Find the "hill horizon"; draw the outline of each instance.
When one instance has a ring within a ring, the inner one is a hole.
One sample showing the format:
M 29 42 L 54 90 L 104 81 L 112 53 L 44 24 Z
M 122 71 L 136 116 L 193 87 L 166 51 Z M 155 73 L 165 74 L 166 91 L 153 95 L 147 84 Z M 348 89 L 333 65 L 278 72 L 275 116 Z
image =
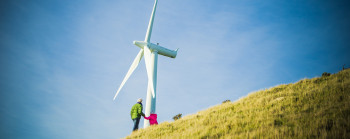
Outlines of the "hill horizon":
M 217 105 L 190 115 L 185 116 L 178 120 L 171 122 L 164 122 L 154 126 L 134 132 L 125 138 L 228 138 L 232 137 L 239 138 L 261 137 L 266 138 L 343 138 L 349 138 L 350 134 L 350 127 L 349 123 L 350 117 L 350 70 L 346 69 L 334 74 L 324 72 L 321 77 L 317 77 L 309 79 L 303 79 L 295 83 L 285 84 L 254 92 L 234 102 L 228 102 Z

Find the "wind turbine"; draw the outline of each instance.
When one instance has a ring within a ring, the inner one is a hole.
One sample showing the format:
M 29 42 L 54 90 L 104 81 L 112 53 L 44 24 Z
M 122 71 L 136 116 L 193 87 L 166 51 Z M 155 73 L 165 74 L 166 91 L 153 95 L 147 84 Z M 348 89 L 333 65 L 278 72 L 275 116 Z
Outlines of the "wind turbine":
M 155 0 L 154 6 L 149 23 L 145 39 L 144 41 L 134 41 L 133 44 L 137 46 L 141 49 L 134 60 L 129 70 L 123 80 L 120 86 L 113 99 L 114 101 L 121 89 L 130 76 L 136 68 L 144 55 L 145 59 L 145 62 L 148 78 L 147 96 L 146 99 L 145 116 L 149 116 L 151 113 L 155 113 L 156 107 L 156 94 L 157 72 L 157 68 L 158 54 L 172 58 L 175 58 L 177 54 L 178 49 L 176 50 L 171 50 L 166 48 L 150 42 L 152 31 L 154 19 L 155 14 L 158 1 L 159 0 Z M 148 120 L 144 119 L 144 128 L 148 127 L 150 125 Z

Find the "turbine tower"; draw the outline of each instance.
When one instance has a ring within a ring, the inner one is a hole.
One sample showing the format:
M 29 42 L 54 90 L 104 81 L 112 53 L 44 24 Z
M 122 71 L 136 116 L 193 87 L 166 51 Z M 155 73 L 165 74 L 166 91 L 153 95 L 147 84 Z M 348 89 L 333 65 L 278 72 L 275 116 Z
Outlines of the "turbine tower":
M 120 86 L 113 99 L 114 101 L 121 89 L 130 76 L 136 68 L 144 55 L 145 59 L 145 62 L 148 78 L 147 96 L 146 99 L 145 116 L 149 117 L 148 116 L 152 113 L 156 113 L 156 94 L 157 72 L 157 68 L 158 54 L 172 58 L 175 58 L 177 54 L 178 49 L 176 50 L 171 50 L 166 48 L 150 42 L 152 31 L 154 19 L 155 14 L 158 1 L 159 0 L 155 0 L 155 1 L 153 9 L 149 23 L 145 39 L 144 41 L 134 41 L 133 44 L 137 46 L 141 49 L 134 60 L 129 70 L 123 80 Z M 148 120 L 144 119 L 144 128 L 148 127 L 150 125 Z

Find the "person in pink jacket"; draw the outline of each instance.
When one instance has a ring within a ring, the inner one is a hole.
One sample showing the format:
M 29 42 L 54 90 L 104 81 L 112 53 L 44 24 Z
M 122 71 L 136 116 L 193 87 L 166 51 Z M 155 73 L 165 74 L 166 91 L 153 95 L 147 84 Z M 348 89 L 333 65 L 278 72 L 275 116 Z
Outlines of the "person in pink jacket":
M 154 124 L 158 125 L 157 118 L 157 114 L 150 114 L 150 116 L 149 117 L 145 117 L 143 118 L 149 120 L 150 124 L 150 125 L 154 125 Z

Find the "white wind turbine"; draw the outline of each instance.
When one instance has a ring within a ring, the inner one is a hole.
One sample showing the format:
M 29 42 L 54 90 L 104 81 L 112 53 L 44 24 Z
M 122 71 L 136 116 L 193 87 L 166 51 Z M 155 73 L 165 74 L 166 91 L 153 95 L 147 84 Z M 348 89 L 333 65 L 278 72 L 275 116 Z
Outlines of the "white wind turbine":
M 157 44 L 150 43 L 150 41 L 152 30 L 154 18 L 158 1 L 159 0 L 155 0 L 154 8 L 153 9 L 149 23 L 145 39 L 144 41 L 134 41 L 133 43 L 137 46 L 141 48 L 141 49 L 134 60 L 129 70 L 123 80 L 120 86 L 113 99 L 114 101 L 121 89 L 130 76 L 136 68 L 144 55 L 145 61 L 148 78 L 148 83 L 147 94 L 145 111 L 145 115 L 148 116 L 152 113 L 155 113 L 156 107 L 156 94 L 157 72 L 157 68 L 158 54 L 172 58 L 175 58 L 177 54 L 177 50 L 170 50 L 161 46 Z M 144 128 L 148 127 L 150 125 L 148 120 L 144 119 Z

